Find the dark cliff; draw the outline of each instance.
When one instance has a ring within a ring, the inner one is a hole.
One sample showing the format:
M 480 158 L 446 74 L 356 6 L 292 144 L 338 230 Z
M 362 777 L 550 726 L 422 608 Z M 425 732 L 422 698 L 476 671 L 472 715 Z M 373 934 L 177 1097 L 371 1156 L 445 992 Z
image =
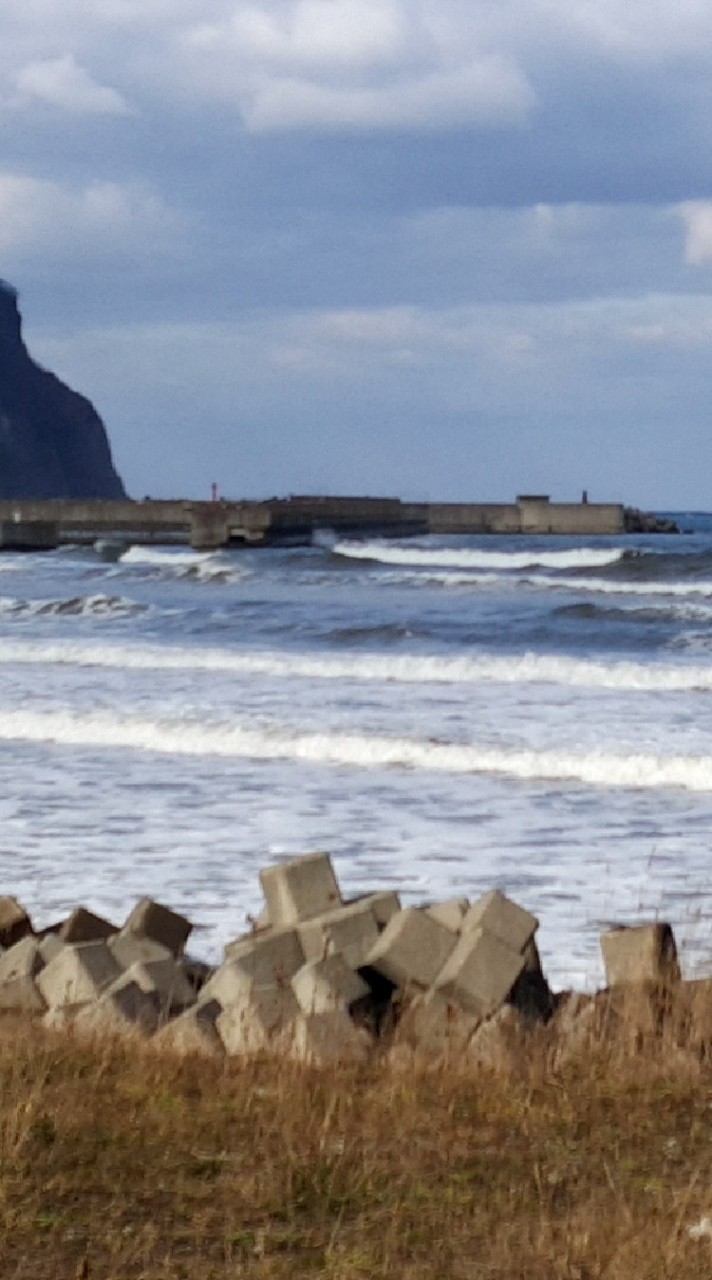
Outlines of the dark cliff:
M 53 374 L 43 369 L 32 360 L 24 344 L 16 291 L 0 279 L 0 498 L 122 498 L 126 496 L 122 482 L 114 468 L 104 424 L 89 400 L 69 388 Z

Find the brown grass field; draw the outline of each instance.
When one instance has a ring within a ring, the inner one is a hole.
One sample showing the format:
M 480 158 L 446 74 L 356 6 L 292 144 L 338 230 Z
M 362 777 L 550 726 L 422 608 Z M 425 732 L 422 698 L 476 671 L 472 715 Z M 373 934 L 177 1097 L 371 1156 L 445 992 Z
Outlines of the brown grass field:
M 496 1074 L 463 1062 L 397 1065 L 384 1053 L 368 1065 L 308 1068 L 278 1059 L 179 1059 L 139 1042 L 83 1042 L 6 1015 L 0 1022 L 0 1277 L 4 1280 L 195 1280 L 389 1277 L 398 1280 L 663 1280 L 712 1277 L 712 1237 L 692 1238 L 688 1229 L 712 1213 L 712 1073 L 705 1056 L 665 1042 L 594 1045 L 556 1072 L 543 1040 L 531 1037 L 518 1060 Z

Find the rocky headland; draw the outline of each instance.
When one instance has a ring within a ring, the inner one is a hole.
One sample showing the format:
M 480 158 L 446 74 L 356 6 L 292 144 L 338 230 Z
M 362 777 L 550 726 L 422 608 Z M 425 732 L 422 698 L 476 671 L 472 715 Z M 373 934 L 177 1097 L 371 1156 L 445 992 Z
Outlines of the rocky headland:
M 91 402 L 34 361 L 25 347 L 16 290 L 0 279 L 0 498 L 68 499 L 73 498 L 122 498 L 126 496 L 123 484 L 114 467 L 105 426 Z

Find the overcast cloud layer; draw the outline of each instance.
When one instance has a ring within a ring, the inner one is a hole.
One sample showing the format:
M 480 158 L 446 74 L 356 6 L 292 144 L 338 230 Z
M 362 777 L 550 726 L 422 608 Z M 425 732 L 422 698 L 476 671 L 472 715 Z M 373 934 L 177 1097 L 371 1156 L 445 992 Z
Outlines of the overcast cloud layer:
M 320 491 L 386 493 L 418 498 L 508 500 L 523 491 L 619 500 L 653 508 L 712 508 L 707 462 L 712 438 L 712 6 L 695 0 L 324 0 L 5 0 L 0 13 L 0 274 L 19 288 L 27 341 L 35 356 L 92 398 L 107 423 L 118 468 L 132 494 L 208 496 L 212 480 L 233 497 Z

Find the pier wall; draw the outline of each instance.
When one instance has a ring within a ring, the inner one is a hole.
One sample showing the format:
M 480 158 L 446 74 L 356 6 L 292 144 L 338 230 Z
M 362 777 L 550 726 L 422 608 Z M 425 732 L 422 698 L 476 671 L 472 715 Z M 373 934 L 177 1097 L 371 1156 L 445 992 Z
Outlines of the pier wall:
M 49 546 L 113 536 L 137 543 L 188 543 L 197 549 L 208 550 L 235 543 L 308 542 L 314 532 L 322 528 L 353 536 L 406 536 L 418 534 L 469 534 L 614 535 L 625 531 L 625 509 L 621 504 L 553 503 L 543 495 L 521 495 L 513 504 L 405 503 L 396 498 L 379 498 L 302 495 L 259 502 L 194 502 L 186 500 L 0 500 L 0 548 Z

